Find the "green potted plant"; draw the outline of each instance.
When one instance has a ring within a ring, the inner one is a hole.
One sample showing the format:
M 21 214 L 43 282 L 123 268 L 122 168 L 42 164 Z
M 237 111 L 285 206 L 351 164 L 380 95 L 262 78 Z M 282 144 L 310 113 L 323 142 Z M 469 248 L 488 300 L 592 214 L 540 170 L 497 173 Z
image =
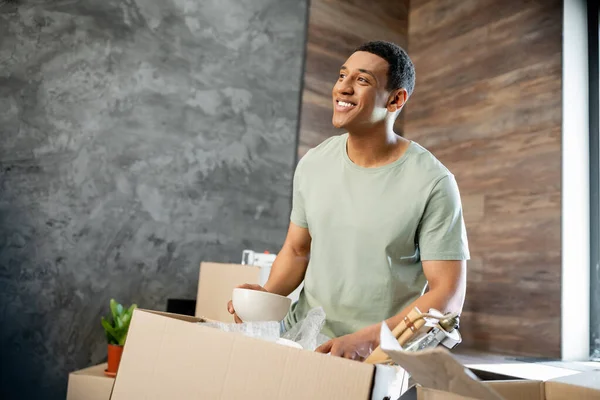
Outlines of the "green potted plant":
M 108 366 L 104 373 L 109 376 L 116 376 L 122 353 L 132 316 L 133 312 L 137 305 L 133 304 L 127 309 L 113 299 L 110 299 L 110 307 L 112 318 L 110 321 L 102 316 L 101 323 L 105 331 L 108 344 Z

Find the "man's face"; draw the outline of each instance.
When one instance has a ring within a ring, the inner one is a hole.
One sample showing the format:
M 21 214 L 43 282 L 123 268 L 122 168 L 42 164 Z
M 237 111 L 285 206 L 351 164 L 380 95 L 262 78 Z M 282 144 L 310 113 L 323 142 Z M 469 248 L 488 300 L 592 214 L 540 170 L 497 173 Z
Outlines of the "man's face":
M 383 58 L 368 52 L 359 51 L 352 54 L 341 68 L 338 79 L 332 92 L 334 111 L 332 121 L 333 125 L 337 128 L 355 129 L 375 124 L 384 120 L 387 114 L 387 104 L 390 94 L 386 89 L 387 81 L 388 63 Z

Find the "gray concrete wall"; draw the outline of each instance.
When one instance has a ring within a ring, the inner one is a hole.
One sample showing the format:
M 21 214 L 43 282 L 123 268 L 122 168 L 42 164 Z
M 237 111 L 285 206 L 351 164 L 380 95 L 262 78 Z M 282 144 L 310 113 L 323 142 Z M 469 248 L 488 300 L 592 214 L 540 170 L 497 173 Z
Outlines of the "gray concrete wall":
M 279 250 L 288 225 L 304 49 L 307 0 L 97 0 L 61 1 L 26 0 L 0 4 L 0 398 L 64 399 L 68 372 L 103 360 L 107 350 L 99 316 L 108 312 L 109 298 L 154 309 L 164 309 L 168 297 L 195 298 L 199 261 L 239 262 L 243 248 Z

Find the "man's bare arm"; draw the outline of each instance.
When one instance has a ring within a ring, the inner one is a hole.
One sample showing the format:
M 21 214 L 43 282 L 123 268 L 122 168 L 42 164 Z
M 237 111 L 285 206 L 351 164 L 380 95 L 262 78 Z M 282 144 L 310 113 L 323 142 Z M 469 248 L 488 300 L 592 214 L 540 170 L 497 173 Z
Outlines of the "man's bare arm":
M 268 280 L 264 287 L 269 292 L 287 296 L 295 290 L 303 280 L 307 269 L 309 258 L 311 242 L 311 237 L 307 228 L 303 228 L 298 226 L 293 223 L 290 223 L 287 235 L 285 241 L 272 266 Z
M 423 261 L 422 263 L 425 276 L 428 282 L 429 291 L 416 300 L 398 314 L 386 320 L 387 325 L 392 329 L 398 325 L 408 314 L 412 310 L 416 307 L 422 312 L 428 312 L 431 307 L 444 313 L 451 312 L 461 313 L 463 307 L 466 291 L 466 261 Z

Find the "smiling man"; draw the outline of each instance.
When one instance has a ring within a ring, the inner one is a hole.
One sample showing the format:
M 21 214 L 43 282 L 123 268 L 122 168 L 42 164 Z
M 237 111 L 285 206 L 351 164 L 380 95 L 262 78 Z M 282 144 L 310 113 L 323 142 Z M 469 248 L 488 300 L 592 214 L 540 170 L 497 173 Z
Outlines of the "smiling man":
M 251 285 L 247 287 L 288 296 L 304 279 L 304 289 L 283 323 L 285 330 L 303 319 L 311 308 L 322 306 L 327 316 L 322 333 L 332 338 L 316 351 L 354 359 L 365 359 L 379 343 L 380 322 L 385 320 L 392 329 L 416 306 L 423 311 L 435 308 L 443 312 L 461 312 L 466 286 L 466 263 L 469 253 L 458 188 L 453 175 L 427 150 L 395 133 L 392 126 L 414 89 L 415 75 L 413 64 L 404 50 L 389 42 L 371 42 L 359 47 L 342 66 L 332 93 L 334 126 L 345 129 L 348 133 L 328 139 L 305 155 L 298 164 L 294 178 L 291 221 L 285 242 L 274 263 L 266 287 Z M 235 312 L 230 302 L 227 307 L 231 313 Z M 427 283 L 429 291 L 421 295 Z

